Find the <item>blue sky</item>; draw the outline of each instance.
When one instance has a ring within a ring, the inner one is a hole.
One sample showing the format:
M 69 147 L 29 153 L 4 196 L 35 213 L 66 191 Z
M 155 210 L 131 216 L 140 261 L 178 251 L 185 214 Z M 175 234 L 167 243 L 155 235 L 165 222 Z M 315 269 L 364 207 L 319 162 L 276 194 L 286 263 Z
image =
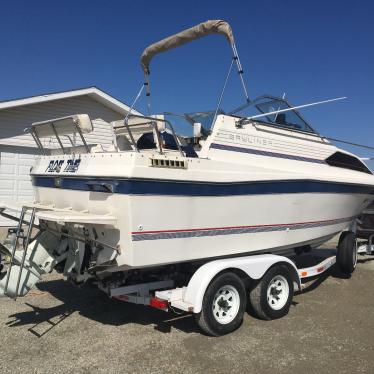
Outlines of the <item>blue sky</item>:
M 318 131 L 326 135 L 374 146 L 374 28 L 374 1 L 279 1 L 167 1 L 30 1 L 4 0 L 1 7 L 0 20 L 0 100 L 8 99 L 95 85 L 127 103 L 131 102 L 143 79 L 138 59 L 146 46 L 169 35 L 208 19 L 226 19 L 232 26 L 244 70 L 249 93 L 252 98 L 264 93 L 282 95 L 284 91 L 294 105 L 341 96 L 348 96 L 348 100 L 304 110 L 304 115 Z M 211 36 L 184 47 L 156 57 L 151 63 L 152 95 L 152 107 L 155 112 L 171 111 L 184 112 L 214 108 L 231 58 L 229 44 L 220 36 Z M 243 102 L 243 96 L 235 73 L 230 81 L 223 105 L 223 109 L 229 109 Z M 361 155 L 374 156 L 374 152 L 344 147 Z M 144 99 L 138 109 L 143 109 Z

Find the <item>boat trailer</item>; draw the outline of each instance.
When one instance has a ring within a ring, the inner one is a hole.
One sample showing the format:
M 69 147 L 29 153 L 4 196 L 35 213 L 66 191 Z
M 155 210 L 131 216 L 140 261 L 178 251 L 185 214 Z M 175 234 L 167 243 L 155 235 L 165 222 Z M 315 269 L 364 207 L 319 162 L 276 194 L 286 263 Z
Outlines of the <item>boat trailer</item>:
M 322 261 L 312 266 L 302 268 L 298 268 L 288 257 L 284 256 L 269 254 L 262 254 L 243 257 L 223 259 L 208 262 L 199 268 L 194 274 L 186 287 L 170 288 L 174 286 L 174 280 L 159 281 L 112 288 L 99 286 L 100 289 L 106 293 L 112 298 L 122 301 L 149 306 L 158 309 L 165 311 L 171 310 L 179 313 L 179 311 L 197 313 L 201 312 L 204 294 L 210 283 L 217 275 L 228 269 L 240 269 L 246 273 L 252 280 L 260 280 L 269 269 L 275 266 L 281 266 L 287 264 L 292 270 L 294 290 L 303 291 L 306 287 L 303 281 L 321 275 L 331 268 L 337 261 L 337 256 L 333 255 L 326 258 Z
M 359 242 L 358 250 L 358 254 L 363 255 L 374 255 L 374 243 L 373 245 L 374 237 L 374 231 L 373 229 L 373 234 L 370 235 L 367 241 L 368 242 Z

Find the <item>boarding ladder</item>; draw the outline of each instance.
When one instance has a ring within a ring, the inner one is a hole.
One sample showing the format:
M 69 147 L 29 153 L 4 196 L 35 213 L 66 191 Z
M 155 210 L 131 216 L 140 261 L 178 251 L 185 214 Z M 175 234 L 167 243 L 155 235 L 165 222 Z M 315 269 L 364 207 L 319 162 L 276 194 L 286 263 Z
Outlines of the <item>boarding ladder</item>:
M 30 208 L 23 205 L 19 219 L 19 222 L 17 227 L 16 236 L 12 246 L 11 257 L 9 264 L 5 286 L 4 291 L 4 295 L 11 297 L 15 300 L 17 299 L 23 269 L 24 269 L 27 252 L 28 245 L 30 244 L 31 238 L 32 230 L 34 226 L 36 208 Z M 11 274 L 12 269 L 14 265 L 19 265 L 20 267 L 15 291 L 14 296 L 7 294 L 9 282 Z M 23 252 L 21 262 L 16 257 L 16 253 L 18 245 L 20 238 L 22 241 L 22 246 Z M 22 229 L 23 224 L 27 225 L 26 226 L 26 235 Z M 27 214 L 31 217 L 28 221 L 25 219 Z

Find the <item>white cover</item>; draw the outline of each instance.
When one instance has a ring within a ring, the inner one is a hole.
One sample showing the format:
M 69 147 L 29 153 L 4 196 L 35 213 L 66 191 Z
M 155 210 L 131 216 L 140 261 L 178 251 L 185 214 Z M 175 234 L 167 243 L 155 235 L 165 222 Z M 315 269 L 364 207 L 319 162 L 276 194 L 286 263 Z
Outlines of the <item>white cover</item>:
M 54 125 L 55 129 L 59 136 L 71 134 L 77 132 L 77 126 L 82 133 L 89 133 L 93 131 L 93 126 L 90 118 L 88 114 L 75 114 L 75 115 L 53 119 L 45 121 L 33 123 L 31 127 L 27 130 L 35 130 L 35 131 L 39 138 L 55 136 L 55 133 L 52 125 Z

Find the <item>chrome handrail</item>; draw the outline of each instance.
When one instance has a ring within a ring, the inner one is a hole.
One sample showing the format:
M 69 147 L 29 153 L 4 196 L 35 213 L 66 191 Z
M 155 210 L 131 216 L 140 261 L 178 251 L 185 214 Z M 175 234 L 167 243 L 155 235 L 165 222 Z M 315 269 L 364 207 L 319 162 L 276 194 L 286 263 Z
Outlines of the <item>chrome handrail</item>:
M 129 125 L 128 120 L 131 118 L 139 118 L 149 120 L 149 122 L 153 127 L 156 133 L 159 150 L 160 154 L 163 154 L 162 141 L 161 143 L 160 133 L 157 127 L 156 122 L 162 122 L 169 126 L 177 146 L 178 150 L 183 158 L 185 155 L 181 147 L 177 136 L 172 125 L 169 120 L 147 116 L 132 114 L 128 116 L 127 115 L 124 121 L 124 125 L 116 127 L 116 129 L 122 128 L 126 128 L 130 138 L 135 150 L 139 153 L 139 150 L 137 146 L 134 138 L 130 128 L 132 126 L 138 126 L 142 124 Z
M 55 137 L 59 145 L 62 150 L 63 154 L 67 154 L 65 147 L 62 142 L 61 139 L 62 136 L 66 136 L 69 140 L 72 145 L 72 147 L 76 146 L 68 135 L 64 135 L 58 134 L 57 129 L 53 120 L 51 121 L 45 121 L 37 123 L 37 125 L 41 125 L 41 124 L 50 126 Z M 44 156 L 47 154 L 46 150 L 43 146 L 38 133 L 36 123 L 35 126 L 31 126 L 24 129 L 24 134 L 30 134 L 33 138 L 38 147 Z M 84 137 L 81 129 L 78 124 L 74 119 L 74 126 L 76 131 L 79 135 L 81 139 L 83 145 L 87 153 L 89 153 L 90 149 Z M 70 116 L 63 118 L 68 118 L 72 116 Z

